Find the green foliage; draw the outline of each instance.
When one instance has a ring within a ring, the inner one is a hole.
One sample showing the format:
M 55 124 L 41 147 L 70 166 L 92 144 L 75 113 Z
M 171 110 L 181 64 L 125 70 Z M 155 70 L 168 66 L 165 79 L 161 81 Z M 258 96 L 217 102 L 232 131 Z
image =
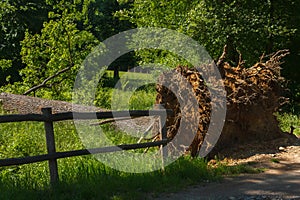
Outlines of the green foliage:
M 130 20 L 139 27 L 162 27 L 172 29 L 186 34 L 193 38 L 206 47 L 212 57 L 216 59 L 221 55 L 224 44 L 232 45 L 232 52 L 236 49 L 240 51 L 245 59 L 251 64 L 257 61 L 259 57 L 263 52 L 270 53 L 280 48 L 285 48 L 288 42 L 291 41 L 291 36 L 295 35 L 296 27 L 288 23 L 291 17 L 288 13 L 281 15 L 281 13 L 287 10 L 288 6 L 294 5 L 294 1 L 285 2 L 285 6 L 277 2 L 269 1 L 262 2 L 260 1 L 223 1 L 221 2 L 216 0 L 210 1 L 203 0 L 193 1 L 182 0 L 178 1 L 161 1 L 157 0 L 151 1 L 138 1 L 134 2 L 131 9 L 119 11 L 117 14 L 120 18 Z M 146 57 L 142 52 L 141 56 Z M 154 54 L 153 57 L 160 55 Z
M 223 50 L 223 46 L 227 43 L 228 49 L 227 59 L 231 64 L 236 65 L 239 60 L 238 52 L 240 52 L 248 67 L 257 62 L 263 53 L 267 55 L 281 49 L 291 49 L 291 54 L 283 65 L 283 73 L 286 78 L 290 80 L 291 98 L 299 103 L 299 97 L 295 96 L 299 93 L 299 79 L 300 71 L 298 65 L 300 58 L 299 54 L 300 50 L 299 46 L 300 36 L 299 32 L 300 28 L 298 23 L 300 19 L 299 11 L 300 5 L 300 1 L 290 0 L 286 1 L 280 0 L 276 1 L 272 0 L 260 1 L 239 1 L 199 0 L 195 1 L 181 0 L 176 1 L 146 0 L 137 0 L 133 2 L 131 7 L 119 11 L 115 14 L 121 19 L 128 20 L 140 27 L 161 27 L 176 30 L 191 37 L 203 45 L 215 61 L 220 56 Z M 166 65 L 175 66 L 179 64 L 186 64 L 176 56 L 165 51 L 155 50 L 143 50 L 137 52 L 137 56 L 140 60 L 140 64 L 147 63 L 161 63 Z
M 287 113 L 280 113 L 282 114 L 277 113 L 276 116 L 279 121 L 280 126 L 282 130 L 282 131 L 286 132 L 290 132 L 291 130 L 291 126 L 295 127 L 294 134 L 300 136 L 300 116 L 295 114 Z
M 40 85 L 39 88 L 33 90 L 34 95 L 47 98 L 52 98 L 70 100 L 73 84 L 78 68 L 85 57 L 90 53 L 92 48 L 99 44 L 98 40 L 103 40 L 110 36 L 130 27 L 130 23 L 121 22 L 113 16 L 114 11 L 120 8 L 117 1 L 105 0 L 49 0 L 41 2 L 35 0 L 25 1 L 21 0 L 15 1 L 6 0 L 1 2 L 1 8 L 0 13 L 1 23 L 0 38 L 1 42 L 0 51 L 0 60 L 5 59 L 2 63 L 8 60 L 12 60 L 13 62 L 10 68 L 0 69 L 1 78 L 0 85 L 6 85 L 1 90 L 6 92 L 23 93 L 36 86 Z M 60 73 L 63 69 L 66 72 Z M 31 23 L 35 23 L 33 27 Z
M 1 78 L 2 80 L 3 82 L 4 80 L 3 81 L 4 78 L 6 82 L 9 82 L 11 77 L 10 75 L 3 75 L 12 68 L 12 60 L 1 59 L 0 62 L 0 71 L 2 71 L 2 73 L 3 73 Z
M 20 71 L 21 74 L 24 78 L 24 82 L 28 84 L 31 87 L 40 83 L 40 81 L 56 73 L 60 70 L 70 67 L 70 72 L 62 74 L 61 76 L 56 79 L 51 80 L 50 84 L 54 86 L 49 90 L 55 92 L 53 96 L 57 96 L 65 90 L 69 92 L 72 88 L 73 82 L 78 68 L 83 60 L 88 54 L 97 41 L 92 34 L 86 31 L 80 31 L 76 28 L 76 24 L 72 22 L 73 16 L 67 16 L 58 21 L 51 21 L 45 25 L 40 38 L 38 35 L 34 36 L 26 35 L 23 45 L 22 54 L 23 58 L 23 62 L 27 64 L 26 68 Z M 55 87 L 55 84 L 59 84 L 59 87 Z
M 134 92 L 130 99 L 129 104 L 130 105 L 129 109 L 132 110 L 147 110 L 152 109 L 152 108 L 155 103 L 156 96 L 156 92 L 155 89 L 151 89 L 150 87 L 150 90 L 138 90 Z
M 113 91 L 113 89 L 111 88 L 107 88 L 108 87 L 104 88 L 99 88 L 97 91 L 95 98 L 95 105 L 102 108 L 111 109 L 111 99 Z
M 0 65 L 2 71 L 3 69 L 3 71 L 7 70 L 12 67 L 12 60 L 10 60 L 3 59 L 1 60 L 0 61 Z
M 279 159 L 275 158 L 273 158 L 272 157 L 271 162 L 276 163 L 280 163 Z
M 70 100 L 70 96 L 77 71 L 83 60 L 98 42 L 96 38 L 89 32 L 85 30 L 78 30 L 78 21 L 84 21 L 84 15 L 78 10 L 76 10 L 76 6 L 72 5 L 66 8 L 66 4 L 65 7 L 61 6 L 57 12 L 49 12 L 49 16 L 50 20 L 44 24 L 40 34 L 31 34 L 27 31 L 24 39 L 22 42 L 22 48 L 21 53 L 23 62 L 27 66 L 19 71 L 22 78 L 22 87 L 19 92 L 23 93 L 32 87 L 40 84 L 49 77 L 50 77 L 60 72 L 59 71 L 66 69 L 67 71 L 50 80 L 43 86 L 44 90 L 39 90 L 35 95 L 51 98 Z M 65 8 L 62 12 L 59 10 Z
M 19 80 L 18 71 L 23 67 L 20 54 L 21 48 L 20 41 L 22 41 L 24 37 L 26 28 L 30 33 L 36 33 L 40 31 L 42 24 L 47 18 L 47 13 L 48 7 L 44 1 L 34 0 L 5 0 L 0 2 L 0 59 L 12 60 L 12 67 L 6 70 L 0 69 L 0 86 L 8 83 L 12 83 Z
M 283 67 L 283 74 L 290 80 L 291 95 L 295 101 L 299 101 L 299 90 L 299 69 L 297 65 L 299 61 L 299 23 L 300 17 L 299 12 L 300 2 L 295 0 L 237 1 L 200 0 L 194 1 L 183 0 L 173 1 L 149 0 L 145 1 L 139 0 L 134 1 L 120 0 L 49 0 L 45 1 L 31 0 L 5 0 L 0 2 L 0 61 L 3 66 L 0 70 L 0 85 L 7 85 L 0 90 L 17 93 L 22 93 L 31 88 L 42 83 L 50 76 L 54 75 L 61 70 L 72 66 L 71 70 L 52 79 L 44 85 L 42 91 L 37 91 L 35 95 L 50 98 L 70 100 L 70 89 L 79 65 L 84 57 L 90 52 L 91 48 L 97 44 L 97 40 L 101 41 L 113 35 L 125 30 L 136 27 L 161 27 L 176 30 L 193 38 L 206 48 L 213 59 L 217 59 L 221 54 L 224 45 L 228 44 L 229 50 L 228 58 L 234 65 L 238 60 L 237 51 L 241 52 L 247 64 L 251 65 L 258 60 L 262 53 L 268 54 L 282 48 L 291 48 L 291 53 Z M 140 64 L 151 63 L 159 63 L 171 67 L 181 64 L 189 65 L 184 59 L 167 51 L 143 49 L 137 52 L 136 57 Z M 128 54 L 114 62 L 111 67 L 119 67 L 123 69 L 134 66 L 132 54 Z M 174 43 L 184 43 L 171 38 Z M 141 35 L 136 36 L 142 40 L 146 39 Z

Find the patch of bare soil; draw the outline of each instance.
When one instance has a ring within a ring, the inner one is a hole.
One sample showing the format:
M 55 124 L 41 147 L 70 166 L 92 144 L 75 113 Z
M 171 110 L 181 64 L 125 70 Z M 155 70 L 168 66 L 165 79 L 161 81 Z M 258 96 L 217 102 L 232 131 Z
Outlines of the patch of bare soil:
M 300 140 L 291 138 L 279 139 L 267 142 L 263 142 L 255 144 L 242 145 L 233 149 L 229 149 L 220 156 L 227 156 L 220 162 L 225 162 L 230 165 L 247 164 L 256 168 L 263 168 L 264 172 L 257 174 L 243 174 L 236 176 L 231 176 L 225 177 L 222 181 L 215 183 L 205 183 L 185 189 L 176 193 L 164 194 L 157 199 L 171 199 L 188 199 L 192 200 L 213 199 L 246 200 L 269 200 L 292 199 L 300 199 Z M 214 163 L 213 159 L 211 162 Z
M 23 95 L 19 95 L 6 93 L 1 93 L 0 96 L 0 104 L 5 111 L 22 114 L 35 113 L 41 113 L 41 108 L 50 107 L 52 108 L 53 113 L 64 112 L 69 112 L 73 110 L 80 111 L 93 111 L 98 110 L 96 111 L 103 110 L 103 109 L 96 108 L 91 106 L 85 106 L 57 100 L 51 100 Z
M 297 146 L 300 144 L 300 140 L 295 135 L 291 135 L 287 133 L 283 133 L 283 137 L 277 139 L 266 141 L 257 141 L 255 142 L 251 141 L 251 143 L 238 145 L 232 147 L 228 147 L 222 150 L 222 152 L 217 155 L 218 158 L 231 165 L 238 164 L 243 164 L 247 163 L 252 164 L 257 162 L 259 163 L 263 163 L 263 161 L 270 159 L 274 159 L 281 155 L 285 153 L 290 146 Z

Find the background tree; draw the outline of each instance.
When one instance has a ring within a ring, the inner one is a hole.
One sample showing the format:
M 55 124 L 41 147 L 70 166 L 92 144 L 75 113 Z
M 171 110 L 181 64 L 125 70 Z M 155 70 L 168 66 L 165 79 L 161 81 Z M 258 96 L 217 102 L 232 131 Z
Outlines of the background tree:
M 49 8 L 44 1 L 34 0 L 4 0 L 0 2 L 0 62 L 1 66 L 0 71 L 0 86 L 8 83 L 12 83 L 21 79 L 18 72 L 23 66 L 20 53 L 21 49 L 20 41 L 24 39 L 26 29 L 31 33 L 38 33 L 42 27 L 43 22 L 47 19 L 47 12 Z
M 83 60 L 91 50 L 98 42 L 94 35 L 87 30 L 79 30 L 77 26 L 89 26 L 86 22 L 87 13 L 84 10 L 86 6 L 89 6 L 88 2 L 74 4 L 62 1 L 53 5 L 53 11 L 48 12 L 49 21 L 44 23 L 40 33 L 32 34 L 26 31 L 24 40 L 21 43 L 21 51 L 22 61 L 27 66 L 19 71 L 23 81 L 15 83 L 6 87 L 6 91 L 11 90 L 26 94 L 35 93 L 36 95 L 45 97 L 63 99 L 67 100 L 71 98 L 70 93 L 77 70 Z
M 237 55 L 239 51 L 248 65 L 255 63 L 263 52 L 267 55 L 279 49 L 289 48 L 292 54 L 284 60 L 287 62 L 283 65 L 283 73 L 290 81 L 291 94 L 295 101 L 299 101 L 300 75 L 300 70 L 297 66 L 300 60 L 300 48 L 298 44 L 300 40 L 299 27 L 300 13 L 299 15 L 300 2 L 295 0 L 266 0 L 262 1 L 254 0 L 221 0 L 198 0 L 194 1 L 186 0 L 169 1 L 155 0 L 137 0 L 133 1 L 125 0 L 48 0 L 44 1 L 32 0 L 3 0 L 0 4 L 0 17 L 1 21 L 0 38 L 0 85 L 7 85 L 3 90 L 18 92 L 25 92 L 30 88 L 40 85 L 46 79 L 68 66 L 66 62 L 67 52 L 76 60 L 74 66 L 78 64 L 94 45 L 96 40 L 101 41 L 119 32 L 136 27 L 163 27 L 175 30 L 188 35 L 203 45 L 215 60 L 221 55 L 224 45 L 227 44 L 229 51 L 228 59 L 232 64 L 236 64 L 238 57 Z M 168 51 L 154 50 L 142 50 L 135 54 L 140 64 L 149 63 L 161 63 L 173 67 L 179 64 L 188 64 Z M 115 69 L 115 76 L 117 77 L 118 69 L 125 70 L 135 64 L 131 53 L 121 57 L 111 65 L 109 69 Z M 49 91 L 54 90 L 53 83 L 58 88 L 58 79 L 51 83 L 46 81 L 51 87 Z M 62 52 L 55 48 L 55 44 L 60 47 Z M 72 49 L 73 46 L 78 46 L 78 50 Z M 55 78 L 66 76 L 61 74 Z M 58 65 L 55 71 L 54 64 Z M 55 93 L 59 94 L 60 89 Z
M 72 84 L 75 78 L 78 67 L 84 59 L 99 42 L 123 30 L 128 29 L 131 23 L 120 20 L 114 17 L 114 12 L 121 8 L 117 1 L 105 0 L 81 0 L 77 1 L 69 0 L 47 0 L 44 4 L 47 9 L 45 20 L 41 20 L 41 28 L 38 23 L 32 23 L 37 25 L 35 31 L 31 31 L 31 29 L 27 28 L 26 23 L 20 21 L 16 22 L 16 26 L 20 24 L 25 26 L 19 31 L 21 35 L 16 42 L 20 49 L 14 49 L 15 55 L 19 58 L 17 62 L 19 68 L 14 67 L 16 64 L 7 59 L 0 61 L 4 70 L 11 68 L 15 74 L 10 75 L 2 73 L 3 79 L 11 77 L 19 77 L 10 81 L 11 84 L 5 83 L 6 86 L 1 89 L 3 91 L 28 94 L 32 94 L 49 98 L 70 99 Z M 119 69 L 122 63 L 126 64 L 126 70 L 131 56 L 126 55 L 113 63 L 112 68 Z M 6 2 L 7 7 L 11 9 L 11 12 L 16 14 L 21 8 L 14 7 L 9 7 L 10 3 Z M 19 1 L 14 4 L 20 7 L 23 2 Z M 14 43 L 4 38 L 3 40 L 11 45 Z M 28 11 L 32 12 L 36 8 L 28 7 Z M 11 58 L 15 56 L 9 53 L 7 57 Z
M 299 53 L 300 49 L 298 44 L 299 40 L 299 15 L 300 2 L 293 0 L 282 1 L 267 0 L 261 1 L 255 0 L 251 1 L 245 0 L 224 1 L 216 0 L 200 0 L 192 1 L 188 0 L 168 1 L 153 0 L 149 1 L 135 0 L 129 9 L 122 10 L 117 13 L 120 18 L 130 21 L 140 27 L 161 27 L 173 29 L 188 35 L 203 45 L 215 60 L 221 55 L 225 43 L 229 47 L 228 60 L 234 65 L 238 60 L 238 51 L 242 54 L 243 58 L 249 66 L 253 65 L 260 57 L 263 53 L 267 55 L 277 50 L 286 48 L 291 49 L 291 55 L 284 66 L 283 72 L 286 78 L 292 80 L 294 88 L 299 88 L 299 69 L 296 62 L 300 59 Z M 158 61 L 170 63 L 172 55 L 168 56 L 168 52 L 163 53 L 157 51 L 145 51 L 137 52 L 137 56 L 144 61 Z

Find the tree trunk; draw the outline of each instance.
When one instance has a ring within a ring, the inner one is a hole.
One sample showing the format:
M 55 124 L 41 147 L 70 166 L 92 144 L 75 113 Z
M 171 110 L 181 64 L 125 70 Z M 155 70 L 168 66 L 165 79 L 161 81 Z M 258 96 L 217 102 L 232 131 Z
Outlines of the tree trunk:
M 119 67 L 118 66 L 114 66 L 114 77 L 112 77 L 116 80 L 119 80 L 120 79 L 119 72 Z

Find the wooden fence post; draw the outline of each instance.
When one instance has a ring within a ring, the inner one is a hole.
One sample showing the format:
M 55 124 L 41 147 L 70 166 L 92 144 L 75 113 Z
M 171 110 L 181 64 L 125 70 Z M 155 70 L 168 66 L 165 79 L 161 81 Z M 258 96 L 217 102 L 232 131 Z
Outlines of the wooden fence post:
M 163 122 L 163 118 L 164 116 L 162 113 L 159 117 L 159 121 L 160 135 L 160 139 L 163 140 L 167 139 L 167 132 L 166 125 L 166 121 Z M 164 160 L 166 159 L 168 155 L 167 154 L 167 149 L 166 149 L 163 147 L 167 145 L 161 145 L 160 148 L 162 160 L 162 169 L 163 173 L 165 170 L 164 166 L 165 162 Z
M 55 141 L 53 125 L 53 121 L 51 119 L 52 112 L 52 108 L 42 108 L 42 112 L 43 114 L 47 119 L 48 120 L 44 122 L 44 124 L 46 135 L 47 153 L 50 155 L 52 155 L 56 153 Z M 52 186 L 57 183 L 59 179 L 58 174 L 57 160 L 55 159 L 49 159 L 48 163 L 49 163 L 50 178 L 50 182 Z

